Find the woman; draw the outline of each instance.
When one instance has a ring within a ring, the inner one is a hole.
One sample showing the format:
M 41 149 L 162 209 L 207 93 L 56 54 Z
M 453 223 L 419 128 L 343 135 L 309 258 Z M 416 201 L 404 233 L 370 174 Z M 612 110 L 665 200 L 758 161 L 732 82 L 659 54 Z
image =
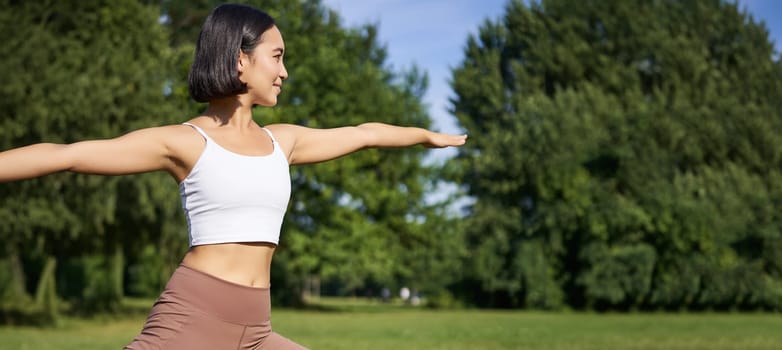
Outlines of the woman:
M 272 331 L 270 320 L 270 264 L 279 238 L 280 228 L 290 195 L 289 165 L 322 162 L 368 147 L 400 147 L 422 144 L 432 147 L 460 146 L 467 137 L 441 134 L 418 128 L 399 127 L 378 123 L 331 129 L 314 129 L 286 124 L 259 126 L 253 121 L 251 110 L 256 105 L 275 106 L 287 73 L 283 63 L 284 41 L 272 18 L 264 12 L 243 5 L 225 4 L 214 9 L 203 24 L 189 78 L 190 93 L 196 101 L 209 103 L 205 112 L 183 124 L 142 129 L 114 139 L 86 141 L 67 145 L 37 144 L 0 153 L 0 182 L 31 178 L 61 171 L 109 175 L 129 174 L 160 170 L 168 172 L 178 183 L 189 230 L 190 248 L 153 307 L 142 332 L 125 349 L 304 349 Z

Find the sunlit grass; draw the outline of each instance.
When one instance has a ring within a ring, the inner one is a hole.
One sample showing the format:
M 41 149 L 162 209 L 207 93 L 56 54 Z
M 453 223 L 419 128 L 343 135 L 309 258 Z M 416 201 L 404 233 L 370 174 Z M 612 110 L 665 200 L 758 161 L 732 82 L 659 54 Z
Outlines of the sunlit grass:
M 276 309 L 272 312 L 276 331 L 312 349 L 581 349 L 780 349 L 782 342 L 782 314 L 622 314 L 552 313 L 466 310 L 438 311 L 366 302 L 356 299 L 321 299 L 316 310 L 298 310 Z M 0 327 L 0 349 L 119 349 L 130 341 L 138 332 L 144 321 L 143 315 L 124 318 L 105 318 L 89 320 L 65 319 L 60 327 L 49 329 L 21 327 Z

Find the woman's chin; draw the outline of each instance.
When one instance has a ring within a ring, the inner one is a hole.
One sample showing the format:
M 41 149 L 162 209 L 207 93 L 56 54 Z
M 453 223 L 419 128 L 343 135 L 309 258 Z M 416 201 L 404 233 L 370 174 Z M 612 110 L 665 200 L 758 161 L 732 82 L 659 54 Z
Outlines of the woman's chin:
M 277 100 L 276 95 L 275 97 L 271 99 L 267 99 L 261 100 L 256 102 L 255 105 L 260 106 L 269 107 L 273 107 L 277 105 Z

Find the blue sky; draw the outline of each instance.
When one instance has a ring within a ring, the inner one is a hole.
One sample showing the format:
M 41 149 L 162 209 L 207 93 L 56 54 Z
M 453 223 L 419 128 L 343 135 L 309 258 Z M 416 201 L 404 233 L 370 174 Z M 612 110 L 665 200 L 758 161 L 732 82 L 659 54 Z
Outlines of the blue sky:
M 495 20 L 501 16 L 507 1 L 503 0 L 323 0 L 324 4 L 340 13 L 346 26 L 355 26 L 367 23 L 379 24 L 379 40 L 386 45 L 388 52 L 388 63 L 395 69 L 409 67 L 414 63 L 429 73 L 429 88 L 424 99 L 434 120 L 434 128 L 441 131 L 456 133 L 460 132 L 454 119 L 447 110 L 449 106 L 448 98 L 452 93 L 449 84 L 451 68 L 458 66 L 463 58 L 463 47 L 469 34 L 475 34 L 485 19 Z M 745 7 L 756 20 L 764 21 L 776 46 L 776 52 L 782 52 L 782 0 L 739 0 L 740 6 Z

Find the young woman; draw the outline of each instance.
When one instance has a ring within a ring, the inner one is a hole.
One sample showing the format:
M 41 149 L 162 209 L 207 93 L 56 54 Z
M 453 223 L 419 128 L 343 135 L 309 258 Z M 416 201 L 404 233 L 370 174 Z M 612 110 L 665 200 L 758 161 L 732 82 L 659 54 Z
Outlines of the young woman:
M 196 101 L 209 103 L 205 112 L 183 124 L 142 129 L 114 139 L 86 141 L 67 145 L 37 144 L 0 153 L 0 182 L 31 178 L 61 171 L 109 175 L 119 175 L 161 170 L 168 172 L 179 184 L 183 208 L 189 227 L 190 248 L 153 307 L 141 333 L 125 348 L 134 350 L 149 349 L 304 349 L 272 331 L 270 320 L 270 266 L 290 194 L 289 165 L 322 162 L 368 147 L 400 147 L 422 144 L 431 147 L 460 146 L 467 137 L 437 133 L 418 128 L 400 127 L 377 123 L 331 129 L 314 129 L 286 124 L 260 126 L 253 121 L 251 111 L 255 105 L 274 106 L 288 74 L 283 63 L 285 47 L 281 34 L 270 15 L 248 6 L 228 4 L 215 8 L 203 24 L 189 78 L 190 93 Z

